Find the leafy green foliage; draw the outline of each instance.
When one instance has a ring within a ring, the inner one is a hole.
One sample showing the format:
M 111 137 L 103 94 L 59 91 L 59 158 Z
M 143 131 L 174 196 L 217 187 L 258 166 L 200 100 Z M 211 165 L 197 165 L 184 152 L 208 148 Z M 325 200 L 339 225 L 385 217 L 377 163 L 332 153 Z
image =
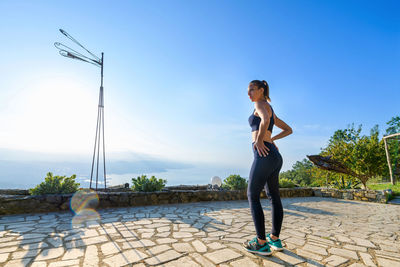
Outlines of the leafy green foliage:
M 392 117 L 392 118 L 389 122 L 385 123 L 389 126 L 386 130 L 385 136 L 386 135 L 388 135 L 398 133 L 400 132 L 400 116 L 394 116 L 396 117 Z
M 356 180 L 355 181 L 349 180 L 345 181 L 344 176 L 342 176 L 341 179 L 335 181 L 330 184 L 333 187 L 339 189 L 352 189 L 359 188 L 358 184 L 359 185 L 361 182 Z
M 279 181 L 279 187 L 282 188 L 293 188 L 297 186 L 293 183 L 293 181 L 286 178 L 280 178 Z
M 53 172 L 48 172 L 46 178 L 45 176 L 45 181 L 38 185 L 34 188 L 33 189 L 29 189 L 29 193 L 32 195 L 55 194 L 67 194 L 76 192 L 78 189 L 80 184 L 75 182 L 76 176 L 77 175 L 72 175 L 71 177 L 61 176 L 53 176 Z
M 398 183 L 394 185 L 393 185 L 390 183 L 381 183 L 377 184 L 368 184 L 368 188 L 372 189 L 373 190 L 382 190 L 391 189 L 393 193 L 393 195 L 398 196 L 400 196 L 400 184 Z
M 370 177 L 381 175 L 384 171 L 385 154 L 383 140 L 379 141 L 379 133 L 378 124 L 371 129 L 370 136 L 361 136 L 362 124 L 356 130 L 353 124 L 346 129 L 335 131 L 334 135 L 330 138 L 327 148 L 322 149 L 321 155 L 326 156 L 330 155 L 334 159 L 344 164 L 350 170 L 357 174 L 357 177 L 348 177 L 350 176 L 337 173 L 332 174 L 333 181 L 327 181 L 328 184 L 336 184 L 340 187 L 345 185 L 339 181 L 345 178 L 352 180 L 353 185 L 355 183 L 355 179 L 360 179 L 366 189 L 366 183 Z
M 329 140 L 327 146 L 321 149 L 320 156 L 329 156 L 345 165 L 348 169 L 355 173 L 357 177 L 325 170 L 318 168 L 306 159 L 297 162 L 293 165 L 291 170 L 280 173 L 280 179 L 287 179 L 300 186 L 330 186 L 338 188 L 357 188 L 361 182 L 366 189 L 368 179 L 379 181 L 387 181 L 389 174 L 386 158 L 383 139 L 379 138 L 379 129 L 377 125 L 372 128 L 369 135 L 362 135 L 362 124 L 355 128 L 354 123 L 345 128 L 335 131 Z M 400 177 L 400 140 L 387 139 L 389 152 L 395 176 Z M 395 116 L 387 124 L 386 135 L 400 132 L 400 116 Z
M 167 183 L 167 180 L 159 179 L 152 175 L 150 179 L 145 175 L 141 175 L 136 178 L 132 178 L 132 190 L 134 191 L 147 192 L 160 191 L 164 188 L 166 183 Z
M 224 181 L 222 187 L 226 189 L 233 190 L 242 190 L 246 188 L 247 186 L 247 182 L 245 178 L 243 178 L 239 175 L 231 175 L 224 179 Z
M 302 186 L 307 186 L 311 184 L 312 176 L 311 170 L 313 166 L 312 162 L 307 159 L 303 159 L 302 161 L 298 161 L 292 166 L 292 170 L 284 171 L 286 172 L 281 172 L 279 176 L 280 179 L 286 179 L 292 181 L 292 183 Z

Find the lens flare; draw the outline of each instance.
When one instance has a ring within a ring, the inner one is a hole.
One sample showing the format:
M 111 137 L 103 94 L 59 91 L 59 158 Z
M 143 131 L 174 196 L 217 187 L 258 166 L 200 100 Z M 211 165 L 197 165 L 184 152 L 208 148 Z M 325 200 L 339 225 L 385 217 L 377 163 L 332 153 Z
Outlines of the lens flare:
M 95 210 L 99 203 L 99 199 L 97 194 L 94 190 L 88 189 L 82 189 L 77 192 L 72 196 L 70 204 L 71 211 L 72 211 L 76 214 L 72 220 L 72 226 L 76 226 L 92 221 L 96 221 L 100 220 L 100 216 L 96 210 Z

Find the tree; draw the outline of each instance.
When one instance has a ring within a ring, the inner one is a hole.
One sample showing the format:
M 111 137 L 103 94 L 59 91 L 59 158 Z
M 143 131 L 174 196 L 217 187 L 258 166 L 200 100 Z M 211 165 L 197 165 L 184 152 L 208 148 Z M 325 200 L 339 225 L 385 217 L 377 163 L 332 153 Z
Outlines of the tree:
M 359 125 L 357 130 L 352 123 L 347 129 L 335 131 L 334 135 L 330 138 L 327 148 L 322 149 L 321 156 L 332 156 L 332 159 L 336 160 L 344 164 L 354 175 L 345 175 L 339 174 L 335 177 L 340 179 L 344 182 L 345 178 L 350 179 L 358 178 L 363 184 L 365 189 L 368 179 L 371 177 L 377 176 L 382 174 L 383 170 L 385 155 L 383 142 L 378 140 L 379 130 L 378 125 L 374 126 L 371 130 L 370 136 L 361 136 L 362 125 Z
M 400 174 L 400 140 L 398 139 L 394 139 L 390 138 L 388 139 L 387 140 L 388 150 L 391 161 L 393 171 L 395 176 L 399 176 Z M 400 116 L 396 116 L 386 123 L 389 126 L 387 127 L 385 135 L 389 135 L 393 134 L 398 133 L 400 132 Z M 389 177 L 389 170 L 387 166 L 387 164 L 384 170 L 385 177 Z
M 293 181 L 294 183 L 302 186 L 306 186 L 311 184 L 312 176 L 311 172 L 311 168 L 313 167 L 312 163 L 307 159 L 303 159 L 302 161 L 296 161 L 296 163 L 292 165 L 292 170 L 285 171 L 280 174 L 280 179 L 287 179 Z

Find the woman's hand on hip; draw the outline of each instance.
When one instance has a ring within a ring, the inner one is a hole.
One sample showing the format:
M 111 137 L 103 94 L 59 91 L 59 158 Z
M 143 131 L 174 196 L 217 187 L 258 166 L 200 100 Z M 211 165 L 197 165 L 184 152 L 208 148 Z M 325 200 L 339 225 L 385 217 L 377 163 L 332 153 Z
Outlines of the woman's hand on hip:
M 265 145 L 263 141 L 261 140 L 257 140 L 254 144 L 254 148 L 258 150 L 257 151 L 260 157 L 266 157 L 268 154 L 269 148 L 266 146 Z

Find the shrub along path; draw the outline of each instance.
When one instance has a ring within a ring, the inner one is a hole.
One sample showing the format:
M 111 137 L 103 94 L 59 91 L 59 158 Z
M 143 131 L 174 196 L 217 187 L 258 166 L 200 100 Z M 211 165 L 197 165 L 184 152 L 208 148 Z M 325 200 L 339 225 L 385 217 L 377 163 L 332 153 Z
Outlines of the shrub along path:
M 255 233 L 247 201 L 208 202 L 154 206 L 105 209 L 97 211 L 101 219 L 97 222 L 87 221 L 82 224 L 69 212 L 58 212 L 42 214 L 4 216 L 0 218 L 0 266 L 7 266 L 149 266 L 153 265 L 174 266 L 271 266 L 365 266 L 400 266 L 400 206 L 325 198 L 312 197 L 308 198 L 282 198 L 285 214 L 281 238 L 286 245 L 284 252 L 275 252 L 270 257 L 258 257 L 244 251 L 240 246 L 243 241 L 253 238 Z M 267 230 L 271 225 L 270 206 L 264 198 Z

